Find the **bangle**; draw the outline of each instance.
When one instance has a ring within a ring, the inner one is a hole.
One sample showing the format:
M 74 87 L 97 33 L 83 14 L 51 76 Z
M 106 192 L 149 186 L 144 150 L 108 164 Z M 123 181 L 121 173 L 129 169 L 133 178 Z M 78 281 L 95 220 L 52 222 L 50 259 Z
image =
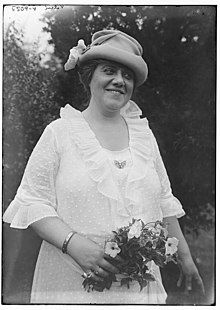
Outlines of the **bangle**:
M 67 236 L 64 241 L 62 247 L 62 252 L 65 254 L 67 254 L 67 248 L 68 244 L 73 236 L 74 235 L 78 232 L 72 231 L 67 235 Z

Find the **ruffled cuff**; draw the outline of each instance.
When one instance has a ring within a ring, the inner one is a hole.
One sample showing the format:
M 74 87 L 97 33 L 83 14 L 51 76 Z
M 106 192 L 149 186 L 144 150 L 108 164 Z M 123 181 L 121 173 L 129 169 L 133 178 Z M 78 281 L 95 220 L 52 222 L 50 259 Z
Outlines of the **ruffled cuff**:
M 40 204 L 35 203 L 30 205 L 21 205 L 21 204 L 16 197 L 11 203 L 10 205 L 6 210 L 3 216 L 3 221 L 9 223 L 11 228 L 25 229 L 31 224 L 43 218 L 48 217 L 58 217 L 58 215 L 56 211 L 53 206 L 46 205 L 39 203 Z
M 179 218 L 185 215 L 185 211 L 184 211 L 182 206 L 180 202 L 176 197 L 172 196 L 173 197 L 166 198 L 162 198 L 161 201 L 161 208 L 163 216 L 164 217 L 177 216 L 175 217 Z

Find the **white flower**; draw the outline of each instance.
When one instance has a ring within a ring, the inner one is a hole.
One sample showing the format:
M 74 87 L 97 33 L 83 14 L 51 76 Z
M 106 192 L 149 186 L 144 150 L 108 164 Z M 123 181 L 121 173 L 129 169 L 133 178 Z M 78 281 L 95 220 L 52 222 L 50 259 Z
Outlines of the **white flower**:
M 149 227 L 148 229 L 151 233 L 157 235 L 155 236 L 159 236 L 161 232 L 161 228 L 159 227 Z
M 166 242 L 165 247 L 166 250 L 165 255 L 172 255 L 177 251 L 177 247 L 179 242 L 179 240 L 174 237 L 170 238 L 168 238 Z
M 168 234 L 168 230 L 166 228 L 162 228 L 163 233 L 165 238 L 167 238 Z
M 70 51 L 69 57 L 67 61 L 64 66 L 65 70 L 67 71 L 75 68 L 76 65 L 79 58 L 79 57 L 86 48 L 86 46 L 84 42 L 84 40 L 80 39 L 78 42 L 77 46 L 72 48 Z
M 112 242 L 110 241 L 106 243 L 105 248 L 105 254 L 106 254 L 114 258 L 116 257 L 119 252 L 120 254 L 121 249 L 119 248 L 117 243 L 116 242 Z
M 161 235 L 161 232 L 163 232 L 165 239 L 168 235 L 168 232 L 166 228 L 165 228 L 159 223 L 158 223 L 154 226 L 156 227 L 150 227 L 149 230 L 158 237 L 159 236 Z
M 130 239 L 134 237 L 138 238 L 139 237 L 140 237 L 142 230 L 142 225 L 140 221 L 138 220 L 136 220 L 132 225 L 128 233 L 128 239 Z

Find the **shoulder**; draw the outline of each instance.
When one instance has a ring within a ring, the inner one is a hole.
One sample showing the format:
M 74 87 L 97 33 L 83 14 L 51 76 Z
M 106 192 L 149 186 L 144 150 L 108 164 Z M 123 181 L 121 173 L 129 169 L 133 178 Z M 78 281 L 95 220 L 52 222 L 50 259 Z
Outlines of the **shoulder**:
M 67 125 L 64 119 L 59 118 L 55 120 L 48 124 L 47 127 L 49 129 L 55 133 L 60 131 L 60 129 L 64 129 L 67 128 Z
M 64 119 L 61 118 L 57 119 L 48 124 L 45 130 L 48 130 L 53 133 L 51 134 L 56 137 L 56 139 L 60 140 L 61 138 L 61 141 L 63 137 L 67 136 L 68 132 L 68 126 L 67 122 Z
M 69 145 L 70 138 L 69 140 L 69 130 L 67 122 L 64 119 L 61 118 L 57 119 L 48 124 L 46 128 L 45 127 L 45 132 L 48 131 L 50 132 L 51 139 L 52 139 L 51 143 L 54 143 L 52 142 L 53 140 L 59 153 L 62 153 L 62 150 L 67 148 L 66 147 Z

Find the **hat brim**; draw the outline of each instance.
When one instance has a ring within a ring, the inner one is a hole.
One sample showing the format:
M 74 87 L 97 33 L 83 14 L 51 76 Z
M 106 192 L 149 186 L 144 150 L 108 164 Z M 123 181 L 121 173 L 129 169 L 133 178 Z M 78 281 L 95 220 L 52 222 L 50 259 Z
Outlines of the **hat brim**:
M 79 60 L 79 66 L 80 66 L 87 61 L 93 59 L 104 59 L 112 61 L 117 62 L 126 66 L 134 72 L 135 76 L 136 87 L 137 86 L 139 86 L 144 83 L 144 82 L 147 78 L 148 72 L 148 68 L 146 63 L 141 56 L 136 55 L 125 51 L 121 52 L 123 51 L 114 47 L 112 47 L 108 44 L 96 46 L 91 46 L 84 54 L 80 55 Z

